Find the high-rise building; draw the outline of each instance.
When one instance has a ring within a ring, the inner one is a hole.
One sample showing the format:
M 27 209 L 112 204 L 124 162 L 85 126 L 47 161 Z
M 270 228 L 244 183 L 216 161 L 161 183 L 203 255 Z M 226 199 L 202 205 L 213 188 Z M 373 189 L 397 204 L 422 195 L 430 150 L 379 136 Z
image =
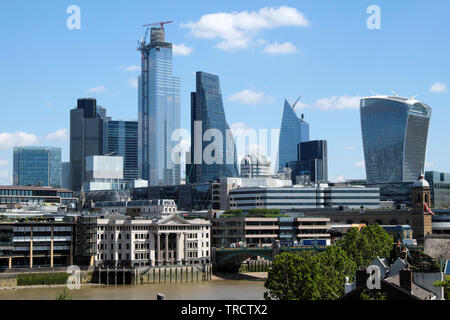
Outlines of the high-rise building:
M 407 183 L 414 182 L 424 171 L 427 140 L 431 110 L 429 106 L 413 98 L 405 98 L 397 96 L 384 96 L 379 95 L 362 98 L 360 105 L 361 123 L 367 180 L 367 184 Z
M 85 179 L 86 157 L 93 155 L 103 155 L 103 134 L 104 120 L 109 120 L 106 116 L 106 109 L 96 105 L 96 99 L 89 98 L 87 99 L 78 99 L 77 104 L 77 108 L 71 110 L 70 117 L 70 189 L 74 191 L 80 191 Z
M 62 182 L 61 187 L 66 189 L 70 189 L 70 162 L 62 162 L 61 167 L 62 165 Z
M 104 155 L 121 156 L 123 159 L 123 179 L 128 180 L 135 180 L 139 178 L 138 165 L 138 121 L 121 121 L 111 120 L 109 121 L 105 121 L 104 126 Z
M 278 165 L 279 169 L 286 167 L 289 162 L 297 160 L 298 152 L 297 145 L 301 142 L 309 141 L 309 124 L 303 120 L 303 115 L 299 119 L 294 111 L 295 103 L 292 107 L 286 99 L 283 110 L 279 141 L 278 160 Z
M 61 188 L 61 148 L 49 147 L 14 147 L 13 154 L 13 183 L 17 186 L 47 186 L 55 188 Z
M 138 148 L 139 178 L 148 180 L 150 185 L 163 185 L 178 184 L 180 180 L 180 165 L 172 160 L 172 151 L 177 142 L 171 140 L 171 135 L 175 130 L 180 128 L 180 78 L 173 75 L 172 56 L 172 44 L 165 41 L 165 33 L 164 28 L 150 28 L 150 43 L 143 39 L 138 49 L 142 54 L 142 72 L 138 81 Z
M 196 72 L 196 92 L 191 92 L 191 139 L 190 162 L 187 166 L 186 179 L 188 183 L 202 183 L 211 182 L 226 177 L 233 177 L 237 176 L 237 161 L 236 150 L 233 137 L 226 120 L 223 103 L 219 79 L 217 75 L 201 72 Z M 202 142 L 208 132 L 212 134 L 220 132 L 221 144 L 217 138 L 210 137 L 211 141 L 217 143 L 218 150 L 208 150 L 210 142 Z M 213 157 L 219 160 L 212 163 L 208 163 L 208 159 L 204 159 L 205 154 Z
M 304 142 L 298 144 L 298 160 L 296 161 L 289 162 L 288 166 L 292 169 L 291 176 L 293 183 L 301 183 L 307 177 L 307 181 L 316 183 L 323 182 L 327 182 L 328 178 L 327 153 L 327 141 L 323 140 L 315 140 Z

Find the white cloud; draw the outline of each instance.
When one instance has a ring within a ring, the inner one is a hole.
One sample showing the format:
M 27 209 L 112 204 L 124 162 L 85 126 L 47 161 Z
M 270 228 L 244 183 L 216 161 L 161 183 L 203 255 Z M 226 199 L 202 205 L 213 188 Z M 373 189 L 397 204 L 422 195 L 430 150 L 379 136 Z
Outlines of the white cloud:
M 137 65 L 132 65 L 128 66 L 124 66 L 120 67 L 120 69 L 128 72 L 132 72 L 139 71 L 141 70 L 141 66 Z
M 360 104 L 360 97 L 355 96 L 351 97 L 347 96 L 342 96 L 340 97 L 334 96 L 330 98 L 323 98 L 319 100 L 315 103 L 315 106 L 322 110 L 335 109 L 355 109 L 359 108 Z
M 46 140 L 51 141 L 64 141 L 68 139 L 68 133 L 66 129 L 60 129 L 56 131 L 47 135 L 46 138 Z
M 229 13 L 223 12 L 203 15 L 198 21 L 181 24 L 181 27 L 190 28 L 190 35 L 197 38 L 210 39 L 219 39 L 217 46 L 219 49 L 226 50 L 247 49 L 251 44 L 260 44 L 263 40 L 259 39 L 253 40 L 261 30 L 287 26 L 305 27 L 309 26 L 309 22 L 306 16 L 293 7 L 282 6 L 277 8 L 273 7 L 266 7 L 259 10 L 250 12 L 246 11 Z
M 425 165 L 425 167 L 428 168 L 434 166 L 434 163 L 432 162 L 427 162 L 426 160 Z
M 440 93 L 445 92 L 447 91 L 447 87 L 445 83 L 440 82 L 436 82 L 430 87 L 429 91 L 432 92 Z
M 87 92 L 94 93 L 100 93 L 105 91 L 106 90 L 105 86 L 102 85 L 94 88 L 90 88 L 86 90 Z
M 365 166 L 365 161 L 359 161 L 355 163 L 355 166 L 359 168 L 364 168 Z
M 346 182 L 347 179 L 342 176 L 337 176 L 339 177 L 333 177 L 329 178 L 329 181 L 332 182 Z
M 0 168 L 3 167 L 7 166 L 8 165 L 8 161 L 5 160 L 0 158 Z
M 7 171 L 0 170 L 0 185 L 11 185 L 12 183 L 12 178 L 9 172 Z
M 233 123 L 230 127 L 231 132 L 232 130 L 233 135 L 235 135 L 239 132 L 244 132 L 250 129 L 252 129 L 245 124 L 246 123 L 240 122 L 235 122 L 237 123 Z
M 357 148 L 355 146 L 349 145 L 344 147 L 346 148 L 344 149 L 349 150 L 354 150 Z
M 177 44 L 173 44 L 173 54 L 176 55 L 180 55 L 185 56 L 190 55 L 193 51 L 194 50 L 193 47 L 189 47 L 187 46 L 183 43 L 182 43 L 178 45 Z
M 254 105 L 262 103 L 268 103 L 273 102 L 273 98 L 270 96 L 261 91 L 258 92 L 246 89 L 233 94 L 228 97 L 229 102 L 230 101 L 237 101 L 243 103 L 243 104 Z
M 358 109 L 360 105 L 360 101 L 361 97 L 357 96 L 348 96 L 333 96 L 329 98 L 323 98 L 318 100 L 312 105 L 307 104 L 303 103 L 298 103 L 295 108 L 298 109 L 315 108 L 323 110 L 330 110 L 335 109 L 339 110 L 346 109 Z
M 34 134 L 30 134 L 22 132 L 9 133 L 7 132 L 3 132 L 1 133 L 0 134 L 0 149 L 7 149 L 11 148 L 15 146 L 25 146 L 35 144 L 38 140 L 38 139 Z
M 133 88 L 138 88 L 138 78 L 130 78 L 128 82 L 128 85 Z
M 274 43 L 269 45 L 264 48 L 263 52 L 270 54 L 287 54 L 294 53 L 298 51 L 295 45 L 294 46 L 291 42 L 287 42 L 279 44 L 280 43 L 276 42 Z

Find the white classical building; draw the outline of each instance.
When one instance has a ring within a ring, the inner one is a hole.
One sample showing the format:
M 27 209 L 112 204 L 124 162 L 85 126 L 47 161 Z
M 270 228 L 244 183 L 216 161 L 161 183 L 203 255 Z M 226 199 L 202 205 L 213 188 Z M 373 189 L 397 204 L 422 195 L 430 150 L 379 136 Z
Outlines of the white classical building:
M 176 265 L 193 265 L 198 264 L 207 265 L 211 263 L 210 222 L 202 219 L 186 220 L 176 213 L 162 215 L 158 218 L 142 217 L 133 219 L 129 217 L 121 216 L 97 219 L 97 252 L 94 263 L 98 266 L 130 266 L 134 267 L 145 266 Z

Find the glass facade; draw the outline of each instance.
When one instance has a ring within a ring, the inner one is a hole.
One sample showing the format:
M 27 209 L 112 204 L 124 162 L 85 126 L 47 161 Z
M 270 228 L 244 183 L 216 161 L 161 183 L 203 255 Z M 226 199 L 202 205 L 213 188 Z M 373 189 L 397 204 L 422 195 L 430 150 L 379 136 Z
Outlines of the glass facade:
M 119 156 L 123 157 L 123 178 L 126 180 L 131 180 L 138 179 L 138 122 L 134 121 L 106 121 L 105 126 L 104 149 L 106 154 L 114 156 Z
M 105 120 L 110 120 L 106 116 L 106 109 L 96 105 L 96 99 L 89 98 L 87 99 L 77 99 L 77 108 L 71 110 L 70 119 L 70 186 L 72 190 L 79 191 L 86 179 L 85 174 L 85 160 L 87 156 L 103 154 L 103 129 Z
M 159 185 L 178 184 L 180 180 L 180 164 L 176 164 L 171 157 L 172 150 L 176 145 L 176 141 L 171 141 L 171 135 L 175 130 L 180 128 L 180 78 L 173 75 L 172 54 L 172 44 L 164 41 L 164 28 L 151 28 L 151 40 L 149 44 L 145 44 L 141 47 L 142 57 L 142 72 L 139 78 L 139 88 L 138 92 L 139 100 L 138 106 L 139 138 L 139 153 L 138 157 L 140 178 L 148 180 L 150 185 Z
M 25 186 L 49 186 L 55 188 L 60 188 L 62 181 L 61 152 L 61 148 L 45 147 L 15 147 L 13 153 L 13 163 L 14 185 Z
M 299 143 L 309 141 L 309 124 L 302 119 L 299 119 L 296 114 L 293 108 L 286 99 L 285 101 L 282 118 L 279 141 L 278 165 L 280 169 L 287 166 L 288 162 L 297 160 L 298 152 L 297 146 Z
M 190 183 L 205 183 L 215 181 L 220 178 L 229 177 L 235 177 L 238 175 L 236 150 L 233 138 L 226 119 L 224 110 L 219 78 L 217 75 L 201 72 L 196 72 L 196 92 L 191 93 L 191 162 L 193 166 L 188 166 L 187 179 Z M 220 131 L 222 142 L 221 144 L 222 150 L 217 150 L 221 154 L 215 155 L 216 149 L 211 152 L 211 157 L 218 157 L 220 161 L 210 164 L 205 163 L 204 154 L 210 154 L 207 148 L 211 142 L 203 141 L 201 148 L 194 143 L 195 138 L 194 121 L 201 121 L 201 131 L 202 137 L 198 137 L 197 140 L 201 139 L 205 136 L 205 132 L 210 129 Z M 202 156 L 201 164 L 197 163 L 200 151 Z
M 376 96 L 362 99 L 360 109 L 362 134 L 364 150 L 367 180 L 367 184 L 390 183 L 400 183 L 416 181 L 424 169 L 427 139 L 431 110 L 429 106 L 417 101 L 399 97 L 380 97 Z

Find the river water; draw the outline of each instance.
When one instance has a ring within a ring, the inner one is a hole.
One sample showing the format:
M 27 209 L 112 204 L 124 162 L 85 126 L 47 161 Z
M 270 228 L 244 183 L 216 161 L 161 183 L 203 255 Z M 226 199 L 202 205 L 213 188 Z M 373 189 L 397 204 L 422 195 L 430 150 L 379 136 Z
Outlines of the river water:
M 69 294 L 73 300 L 156 300 L 156 293 L 163 293 L 168 300 L 235 300 L 239 299 L 250 300 L 263 300 L 264 289 L 264 281 L 258 280 L 224 280 L 220 279 L 203 282 L 177 283 L 155 284 L 104 286 L 83 286 L 79 289 L 68 290 Z M 55 300 L 57 293 L 62 291 L 63 287 L 57 288 L 27 288 L 0 290 L 0 300 Z

